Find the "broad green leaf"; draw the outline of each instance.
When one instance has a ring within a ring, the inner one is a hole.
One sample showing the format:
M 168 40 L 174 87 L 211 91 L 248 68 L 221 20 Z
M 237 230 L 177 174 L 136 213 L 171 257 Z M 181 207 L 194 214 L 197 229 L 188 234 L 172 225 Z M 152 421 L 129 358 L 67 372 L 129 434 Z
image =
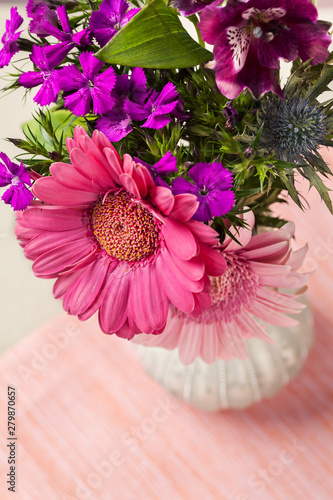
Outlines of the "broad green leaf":
M 182 68 L 195 66 L 213 59 L 213 54 L 202 47 L 191 37 L 183 27 L 178 17 L 174 11 L 167 7 L 163 0 L 152 0 L 125 25 L 96 55 L 100 60 L 110 64 L 119 64 L 124 66 L 161 69 Z

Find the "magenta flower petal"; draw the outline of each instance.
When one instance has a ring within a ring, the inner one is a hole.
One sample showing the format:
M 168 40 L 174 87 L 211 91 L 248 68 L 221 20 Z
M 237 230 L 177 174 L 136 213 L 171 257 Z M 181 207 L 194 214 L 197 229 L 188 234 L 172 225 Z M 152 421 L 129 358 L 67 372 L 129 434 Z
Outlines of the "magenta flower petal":
M 294 28 L 297 29 L 299 41 L 299 54 L 302 60 L 305 61 L 311 58 L 312 59 L 311 64 L 316 65 L 322 63 L 328 58 L 329 54 L 328 48 L 332 41 L 327 32 L 327 24 L 317 21 L 317 24 L 307 24 L 306 28 L 298 22 L 294 23 Z
M 32 88 L 42 84 L 44 81 L 44 72 L 30 71 L 25 73 L 24 73 L 20 76 L 19 80 L 21 85 L 26 88 Z
M 96 128 L 105 134 L 108 139 L 113 142 L 117 142 L 123 138 L 127 135 L 133 130 L 131 117 L 125 113 L 121 111 L 112 112 L 112 111 L 103 116 L 97 121 Z
M 44 74 L 44 80 L 43 84 L 34 98 L 34 101 L 41 106 L 46 106 L 56 101 L 60 90 L 58 79 L 57 71 L 54 71 L 47 75 Z
M 166 176 L 172 172 L 177 172 L 177 158 L 172 155 L 170 151 L 168 151 L 154 166 L 150 165 L 144 162 L 138 158 L 133 159 L 138 163 L 140 163 L 145 166 L 148 170 L 154 181 L 157 186 L 161 186 L 170 188 L 170 186 L 163 180 L 161 176 Z
M 179 101 L 179 97 L 175 85 L 170 82 L 165 86 L 160 93 L 153 91 L 145 104 L 141 105 L 134 103 L 130 101 L 126 101 L 124 105 L 124 110 L 130 115 L 132 119 L 137 120 L 148 119 L 140 127 L 145 127 L 159 129 L 172 121 L 172 117 L 166 116 L 175 109 Z
M 52 47 L 41 47 L 34 44 L 30 58 L 35 65 L 41 69 L 41 72 L 34 71 L 23 73 L 19 79 L 21 85 L 26 88 L 31 88 L 42 85 L 39 91 L 34 98 L 34 101 L 41 105 L 41 106 L 48 105 L 56 101 L 60 90 L 59 82 L 58 78 L 59 72 L 54 70 L 55 64 L 49 57 L 49 50 Z
M 92 98 L 90 90 L 86 87 L 87 88 L 80 88 L 74 93 L 64 98 L 65 102 L 65 106 L 72 111 L 75 115 L 79 116 L 83 116 L 90 113 L 91 103 Z
M 7 204 L 10 204 L 15 211 L 25 210 L 30 204 L 33 199 L 33 196 L 31 192 L 26 186 L 23 182 L 18 182 L 17 184 L 13 184 L 6 190 L 1 199 Z
M 270 68 L 279 68 L 279 59 L 282 58 L 288 61 L 292 61 L 296 59 L 298 55 L 299 38 L 296 30 L 290 27 L 289 30 L 281 30 L 278 37 L 274 37 L 269 43 L 263 37 L 259 38 L 258 47 L 258 60 L 261 65 Z
M 58 27 L 58 18 L 57 13 L 49 8 L 46 4 L 42 3 L 35 11 L 32 17 L 29 27 L 29 32 L 36 35 L 40 37 L 46 37 L 52 35 L 57 38 L 62 36 L 61 31 Z
M 201 11 L 215 0 L 173 0 L 172 4 L 181 14 L 185 16 L 189 16 L 196 13 Z
M 65 5 L 60 5 L 62 6 L 58 6 L 56 10 L 61 24 L 62 28 L 65 33 L 72 33 L 72 29 L 71 29 L 67 12 Z
M 146 86 L 147 86 L 145 73 L 142 68 L 133 68 L 130 78 L 127 74 L 117 76 L 116 87 L 115 85 L 114 94 L 119 98 L 123 98 L 132 102 L 143 105 L 148 95 Z
M 72 90 L 79 89 L 85 85 L 86 79 L 77 67 L 73 64 L 65 66 L 61 69 L 59 74 L 59 78 L 61 89 L 67 92 Z
M 77 45 L 81 47 L 85 47 L 92 44 L 92 34 L 90 29 L 86 28 L 77 33 L 73 33 L 72 38 L 73 42 Z
M 52 3 L 48 0 L 28 0 L 27 6 L 26 7 L 27 13 L 29 17 L 33 17 L 36 12 L 38 8 L 44 4 L 49 7 L 52 7 Z
M 100 46 L 105 46 L 108 42 L 140 9 L 132 9 L 127 12 L 129 5 L 127 1 L 123 0 L 104 0 L 100 6 L 99 10 L 92 12 L 89 26 Z
M 97 75 L 104 65 L 104 63 L 93 56 L 93 54 L 89 52 L 83 52 L 79 57 L 80 63 L 82 67 L 83 71 L 83 73 L 89 80 L 93 80 Z
M 241 92 L 247 88 L 251 91 L 255 98 L 258 98 L 268 91 L 272 91 L 282 98 L 284 97 L 283 93 L 277 82 L 274 70 L 261 65 L 258 59 L 257 45 L 253 44 L 249 48 L 248 56 L 242 70 L 228 78 L 224 78 L 220 73 L 225 74 L 224 68 L 221 68 L 218 64 L 215 69 L 216 73 L 216 83 L 221 92 L 230 99 L 236 98 Z M 257 77 L 260 72 L 260 78 Z

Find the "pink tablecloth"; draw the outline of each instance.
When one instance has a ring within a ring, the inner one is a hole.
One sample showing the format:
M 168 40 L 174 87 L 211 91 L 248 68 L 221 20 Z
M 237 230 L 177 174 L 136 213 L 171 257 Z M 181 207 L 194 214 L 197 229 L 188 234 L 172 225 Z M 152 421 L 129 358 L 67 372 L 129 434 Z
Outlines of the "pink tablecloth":
M 314 310 L 317 339 L 302 375 L 272 400 L 258 404 L 248 411 L 213 414 L 205 414 L 174 399 L 144 374 L 130 343 L 100 333 L 94 320 L 84 323 L 64 315 L 27 338 L 3 356 L 0 362 L 0 431 L 2 436 L 0 456 L 1 499 L 34 500 L 213 500 L 331 500 L 333 496 L 333 454 L 332 450 L 333 420 L 333 308 L 332 294 L 333 274 L 333 218 L 312 190 L 310 196 L 306 195 L 313 208 L 304 214 L 294 207 L 288 209 L 290 217 L 296 221 L 298 243 L 309 241 L 311 251 L 305 265 L 308 271 L 319 265 L 317 273 L 311 278 L 310 295 Z M 6 475 L 9 471 L 7 429 L 7 386 L 16 386 L 17 434 L 16 494 L 7 490 Z

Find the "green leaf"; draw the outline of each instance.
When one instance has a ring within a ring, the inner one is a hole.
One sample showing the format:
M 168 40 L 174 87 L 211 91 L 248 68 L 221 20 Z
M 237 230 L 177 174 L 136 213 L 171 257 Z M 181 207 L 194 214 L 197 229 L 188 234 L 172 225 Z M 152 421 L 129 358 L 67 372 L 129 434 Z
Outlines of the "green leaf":
M 326 187 L 322 180 L 316 172 L 312 167 L 308 166 L 309 167 L 302 167 L 303 172 L 305 177 L 309 180 L 311 188 L 313 186 L 315 187 L 331 213 L 333 213 L 333 209 L 331 200 L 329 194 L 330 189 Z
M 202 47 L 187 33 L 174 11 L 167 7 L 163 0 L 152 0 L 125 25 L 96 55 L 100 60 L 110 64 L 119 64 L 124 66 L 161 69 L 182 68 L 196 66 L 213 59 L 213 54 Z
M 297 169 L 302 165 L 298 164 L 289 162 L 281 160 L 271 160 L 273 165 L 274 165 L 275 169 L 279 170 L 280 169 L 285 169 L 283 170 L 290 169 Z
M 257 134 L 252 143 L 251 146 L 254 150 L 257 150 L 259 146 L 262 133 L 264 127 L 264 123 L 262 123 L 259 129 Z
M 333 79 L 333 67 L 331 66 L 326 68 L 325 67 L 325 71 L 317 81 L 309 90 L 306 94 L 304 98 L 304 99 L 308 99 L 310 101 L 316 98 L 325 91 L 329 91 L 330 90 L 328 86 L 332 81 Z
M 256 194 L 261 191 L 261 189 L 259 185 L 258 187 L 251 189 L 244 190 L 240 190 L 236 191 L 235 195 L 237 199 L 240 199 L 252 196 L 252 195 Z
M 281 169 L 279 173 L 280 178 L 283 183 L 289 194 L 295 203 L 303 210 L 303 206 L 299 198 L 297 190 L 296 190 L 292 180 L 289 177 L 284 170 Z

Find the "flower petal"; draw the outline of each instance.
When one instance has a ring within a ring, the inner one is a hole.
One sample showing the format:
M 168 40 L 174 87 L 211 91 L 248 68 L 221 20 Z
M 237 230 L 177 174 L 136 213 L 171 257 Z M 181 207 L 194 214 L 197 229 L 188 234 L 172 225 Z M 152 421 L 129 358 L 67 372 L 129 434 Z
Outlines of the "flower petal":
M 32 191 L 34 195 L 40 200 L 55 205 L 68 205 L 66 206 L 91 203 L 97 199 L 96 193 L 84 191 L 73 189 L 63 186 L 51 177 L 44 177 L 37 180 L 33 186 Z

